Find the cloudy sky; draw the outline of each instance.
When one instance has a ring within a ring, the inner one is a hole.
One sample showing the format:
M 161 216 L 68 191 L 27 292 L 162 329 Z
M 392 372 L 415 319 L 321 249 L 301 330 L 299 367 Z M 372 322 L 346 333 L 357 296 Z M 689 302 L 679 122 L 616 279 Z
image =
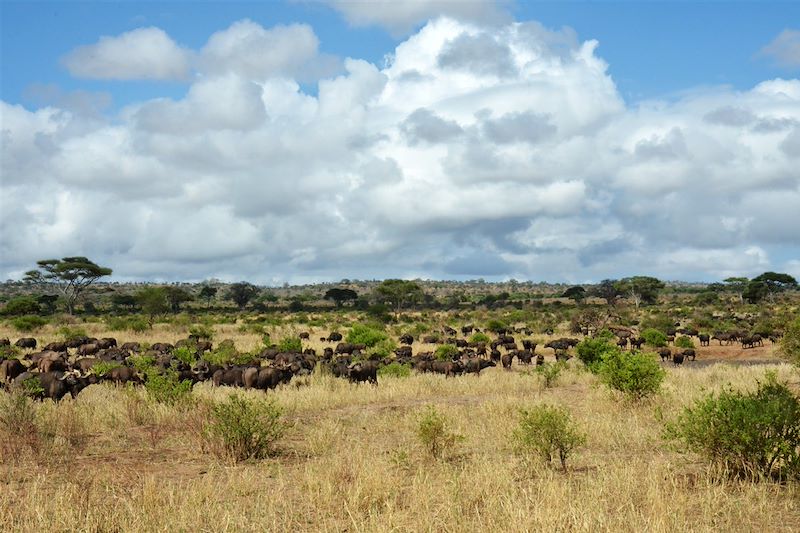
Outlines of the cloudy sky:
M 774 270 L 800 275 L 800 3 L 578 2 L 366 2 L 297 0 L 285 3 L 134 2 L 2 2 L 0 277 L 17 279 L 41 258 L 83 255 L 114 269 L 117 280 L 248 280 L 264 284 L 396 277 L 583 282 L 641 274 L 667 279 L 710 280 Z

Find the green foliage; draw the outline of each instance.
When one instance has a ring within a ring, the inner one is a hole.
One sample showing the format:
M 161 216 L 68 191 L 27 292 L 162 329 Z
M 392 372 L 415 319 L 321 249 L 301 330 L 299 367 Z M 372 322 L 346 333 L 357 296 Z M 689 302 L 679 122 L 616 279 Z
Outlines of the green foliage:
M 37 315 L 27 315 L 23 316 L 17 317 L 10 321 L 11 325 L 17 330 L 21 332 L 28 332 L 40 329 L 42 327 L 47 324 L 47 320 Z
M 196 337 L 201 340 L 212 340 L 214 336 L 214 331 L 212 325 L 200 324 L 195 324 L 190 327 L 188 332 L 190 336 Z
M 407 280 L 395 279 L 386 279 L 374 289 L 373 294 L 378 303 L 387 304 L 397 312 L 420 301 L 424 297 L 424 293 L 422 289 L 416 282 Z
M 388 335 L 384 332 L 364 324 L 358 323 L 353 325 L 346 337 L 347 342 L 358 344 L 363 344 L 370 348 L 374 347 L 379 343 L 388 339 Z
M 64 341 L 70 341 L 85 338 L 89 336 L 85 328 L 77 326 L 69 326 L 65 325 L 58 328 L 57 333 Z
M 112 269 L 97 265 L 86 257 L 77 256 L 58 259 L 48 259 L 37 261 L 37 269 L 26 272 L 24 281 L 40 284 L 55 284 L 64 297 L 69 314 L 73 314 L 75 302 L 82 292 L 89 286 L 101 277 L 112 275 Z
M 492 332 L 497 333 L 504 330 L 508 329 L 508 324 L 502 320 L 496 319 L 490 319 L 486 324 L 486 329 Z
M 429 406 L 419 414 L 416 434 L 420 442 L 429 455 L 436 460 L 444 457 L 454 449 L 458 442 L 463 441 L 463 436 L 451 431 L 449 422 L 447 418 L 436 410 L 434 406 Z
M 6 436 L 11 436 L 13 441 L 25 441 L 27 438 L 32 445 L 38 432 L 38 427 L 36 423 L 37 417 L 37 412 L 33 401 L 31 400 L 26 390 L 14 391 L 9 394 L 4 393 L 0 394 L 0 432 Z
M 663 347 L 667 346 L 667 336 L 662 332 L 654 328 L 649 328 L 642 331 L 641 336 L 645 341 L 648 346 L 655 347 Z
M 151 286 L 153 287 L 145 287 L 137 291 L 135 297 L 141 308 L 143 313 L 149 316 L 149 325 L 153 324 L 157 317 L 164 315 L 170 310 L 170 306 L 168 298 L 167 288 Z
M 185 346 L 181 346 L 173 350 L 172 355 L 174 358 L 183 363 L 190 366 L 197 362 L 197 358 L 196 351 L 190 348 Z
M 622 393 L 630 399 L 641 399 L 655 394 L 660 390 L 661 384 L 666 374 L 652 354 L 639 352 L 625 353 L 618 349 L 606 351 L 598 367 L 598 371 L 601 381 L 609 387 Z
M 800 366 L 800 316 L 787 326 L 780 344 L 780 354 L 796 365 Z
M 233 340 L 229 339 L 225 339 L 216 346 L 212 351 L 204 353 L 203 357 L 207 362 L 223 366 L 232 363 L 236 362 L 240 355 L 235 346 Z
M 151 367 L 147 372 L 147 378 L 145 382 L 145 388 L 150 398 L 159 403 L 170 405 L 175 405 L 188 402 L 191 397 L 192 389 L 192 382 L 188 380 L 179 381 L 177 372 L 169 369 L 159 372 Z
M 402 364 L 397 362 L 393 362 L 388 365 L 383 366 L 378 369 L 377 373 L 379 377 L 383 378 L 387 377 L 400 378 L 410 377 L 411 373 L 411 366 L 408 364 Z
M 138 371 L 143 374 L 147 375 L 151 372 L 155 365 L 156 360 L 154 356 L 148 355 L 134 355 L 129 357 L 128 357 L 127 361 Z
M 9 300 L 3 308 L 1 313 L 7 316 L 35 315 L 41 312 L 40 306 L 36 299 L 30 296 L 19 296 Z
M 240 309 L 244 309 L 249 302 L 259 294 L 260 290 L 258 287 L 246 282 L 239 282 L 231 285 L 226 295 L 226 299 L 233 301 Z
M 554 386 L 558 379 L 562 371 L 566 368 L 566 364 L 560 361 L 553 363 L 546 363 L 536 367 L 535 371 L 542 379 L 542 383 L 546 389 Z
M 527 409 L 521 409 L 520 414 L 520 421 L 512 436 L 515 451 L 526 460 L 536 456 L 551 465 L 554 458 L 558 458 L 562 469 L 566 472 L 566 461 L 573 451 L 585 444 L 587 436 L 579 430 L 566 409 L 558 406 L 542 405 Z
M 114 361 L 99 361 L 92 366 L 92 371 L 96 376 L 102 377 L 115 368 L 121 367 L 123 365 L 121 363 Z
M 374 346 L 367 351 L 372 356 L 383 358 L 388 357 L 392 355 L 397 346 L 396 342 L 391 339 L 387 338 L 379 342 Z
M 261 459 L 274 454 L 276 444 L 283 435 L 287 427 L 283 408 L 273 400 L 250 399 L 234 394 L 226 400 L 213 405 L 204 433 L 206 438 L 212 445 L 212 449 L 220 455 L 236 462 L 251 459 Z
M 620 294 L 633 300 L 637 308 L 640 303 L 652 304 L 656 303 L 659 292 L 665 287 L 664 283 L 656 278 L 647 276 L 633 276 L 618 281 L 615 285 Z
M 674 343 L 675 347 L 683 348 L 686 349 L 690 349 L 695 348 L 695 344 L 691 337 L 687 336 L 680 336 L 675 339 Z
M 297 353 L 302 352 L 302 341 L 297 337 L 284 337 L 278 342 L 277 346 L 279 351 L 284 352 L 288 352 Z
M 42 387 L 40 379 L 36 376 L 31 376 L 24 380 L 21 385 L 21 389 L 23 393 L 29 396 L 36 397 L 42 396 L 44 392 L 44 388 Z
M 576 347 L 577 356 L 588 368 L 594 372 L 601 361 L 603 356 L 607 351 L 616 350 L 617 346 L 611 342 L 609 338 L 605 336 L 599 336 L 594 338 L 587 338 L 580 342 Z
M 681 447 L 701 454 L 714 464 L 721 466 L 731 475 L 748 478 L 776 477 L 782 479 L 796 479 L 800 474 L 800 400 L 782 383 L 778 383 L 774 373 L 768 373 L 764 382 L 759 384 L 756 391 L 746 392 L 724 390 L 717 395 L 711 394 L 695 402 L 693 406 L 686 408 L 676 421 L 666 425 L 665 438 L 682 442 Z
M 476 333 L 471 335 L 469 339 L 469 343 L 483 343 L 487 344 L 491 342 L 491 338 L 487 335 L 483 333 Z
M 458 348 L 454 345 L 449 344 L 445 344 L 437 347 L 434 353 L 437 360 L 444 361 L 448 361 L 452 359 L 459 354 Z

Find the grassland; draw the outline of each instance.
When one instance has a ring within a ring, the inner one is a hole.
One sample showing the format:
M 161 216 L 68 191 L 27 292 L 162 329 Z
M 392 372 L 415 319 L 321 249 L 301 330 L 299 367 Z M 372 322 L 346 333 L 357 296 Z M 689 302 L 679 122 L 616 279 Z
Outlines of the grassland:
M 201 434 L 209 402 L 234 393 L 261 399 L 265 393 L 195 385 L 193 404 L 168 406 L 151 402 L 143 391 L 96 385 L 84 390 L 77 399 L 35 404 L 36 416 L 26 435 L 0 432 L 0 531 L 676 531 L 800 531 L 800 491 L 796 485 L 730 481 L 689 451 L 672 449 L 662 438 L 663 423 L 703 394 L 728 386 L 751 389 L 769 368 L 798 391 L 798 373 L 789 365 L 669 367 L 663 392 L 654 399 L 634 404 L 612 395 L 574 361 L 553 388 L 544 388 L 539 378 L 516 366 L 511 372 L 497 368 L 451 380 L 435 374 L 381 379 L 380 386 L 354 385 L 317 372 L 267 394 L 284 406 L 290 426 L 274 458 L 234 464 L 210 453 Z M 541 463 L 524 463 L 514 454 L 509 438 L 518 421 L 520 408 L 546 402 L 567 407 L 588 439 L 571 460 L 566 474 Z M 420 412 L 432 404 L 464 439 L 442 460 L 429 458 L 415 436 Z M 158 329 L 144 334 L 117 334 L 119 340 L 172 341 L 183 335 L 176 329 Z M 259 344 L 260 336 L 217 325 L 218 338 L 233 337 L 241 350 Z M 105 336 L 100 325 L 87 324 L 90 335 Z M 36 336 L 45 341 L 56 332 L 47 329 Z M 771 347 L 758 353 L 769 359 Z

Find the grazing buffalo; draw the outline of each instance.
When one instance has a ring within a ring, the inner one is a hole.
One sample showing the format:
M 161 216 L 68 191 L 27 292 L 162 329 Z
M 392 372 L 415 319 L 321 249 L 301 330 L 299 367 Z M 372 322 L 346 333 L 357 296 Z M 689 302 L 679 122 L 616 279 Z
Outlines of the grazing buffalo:
M 688 348 L 683 350 L 682 354 L 686 359 L 691 358 L 692 361 L 696 360 L 696 352 L 693 348 Z
M 412 335 L 408 334 L 404 334 L 399 337 L 399 341 L 401 344 L 408 345 L 412 345 L 414 341 L 414 337 Z
M 451 361 L 433 361 L 431 364 L 431 371 L 436 373 L 445 374 L 446 377 L 454 377 L 459 374 L 463 373 L 463 367 L 459 362 Z
M 342 334 L 337 332 L 331 332 L 327 338 L 327 342 L 338 342 L 342 340 L 343 338 Z
M 470 373 L 479 374 L 481 370 L 490 367 L 495 367 L 496 363 L 492 361 L 488 361 L 484 359 L 478 358 L 470 358 L 466 360 L 463 366 L 464 373 Z
M 677 352 L 676 350 L 676 352 L 672 354 L 672 361 L 675 366 L 678 366 L 684 363 L 684 353 L 682 352 Z
M 16 347 L 28 349 L 35 349 L 37 345 L 37 342 L 35 338 L 28 337 L 24 337 L 17 340 L 15 344 Z
M 664 347 L 659 349 L 657 353 L 658 353 L 661 358 L 662 362 L 672 358 L 672 353 L 669 347 Z

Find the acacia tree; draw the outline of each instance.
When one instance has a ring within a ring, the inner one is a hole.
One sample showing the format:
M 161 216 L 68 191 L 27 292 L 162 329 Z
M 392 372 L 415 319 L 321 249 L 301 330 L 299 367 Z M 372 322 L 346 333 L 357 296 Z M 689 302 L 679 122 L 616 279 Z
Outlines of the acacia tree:
M 745 293 L 748 283 L 748 278 L 744 277 L 729 277 L 722 281 L 724 281 L 726 289 L 730 290 L 738 297 L 739 303 L 743 303 L 744 299 L 743 293 Z
M 231 300 L 236 303 L 240 309 L 244 309 L 246 306 L 260 291 L 257 287 L 247 282 L 239 282 L 231 285 L 227 294 L 227 299 Z
M 201 290 L 199 294 L 200 298 L 206 301 L 206 306 L 210 305 L 211 300 L 213 300 L 216 295 L 218 291 L 217 287 L 212 286 L 208 285 L 204 285 Z
M 182 288 L 173 286 L 167 286 L 165 289 L 167 300 L 173 313 L 177 313 L 180 312 L 180 306 L 183 302 L 192 301 L 195 297 L 186 290 Z
M 766 297 L 771 300 L 780 292 L 798 287 L 798 283 L 794 277 L 788 274 L 772 272 L 766 272 L 750 280 L 747 285 L 743 294 L 745 300 L 751 303 L 756 303 Z
M 610 307 L 614 307 L 620 294 L 615 281 L 610 279 L 604 279 L 592 289 L 592 294 L 605 299 L 607 303 Z
M 390 306 L 398 314 L 403 308 L 416 303 L 424 296 L 424 291 L 415 281 L 396 279 L 389 279 L 383 281 L 374 291 L 374 295 L 379 302 Z
M 355 301 L 358 297 L 356 291 L 350 289 L 332 288 L 325 292 L 325 294 L 323 298 L 327 300 L 333 300 L 335 303 L 337 308 L 340 308 L 345 301 Z
M 585 299 L 586 295 L 586 291 L 584 287 L 580 286 L 572 286 L 565 290 L 562 296 L 573 300 L 577 303 L 581 303 Z
M 67 257 L 60 259 L 49 259 L 37 261 L 38 270 L 32 270 L 25 273 L 24 281 L 46 285 L 55 285 L 63 297 L 69 314 L 74 314 L 75 302 L 83 291 L 98 279 L 112 274 L 112 268 L 102 267 L 85 257 L 79 256 L 77 257 Z
M 141 308 L 143 313 L 148 315 L 148 322 L 151 328 L 155 322 L 157 317 L 165 315 L 169 311 L 170 307 L 166 289 L 163 287 L 146 287 L 141 289 L 137 292 L 135 297 Z
M 652 304 L 656 303 L 659 291 L 664 288 L 665 284 L 656 278 L 647 276 L 635 276 L 624 278 L 615 284 L 618 291 L 633 301 L 637 308 L 643 303 Z

